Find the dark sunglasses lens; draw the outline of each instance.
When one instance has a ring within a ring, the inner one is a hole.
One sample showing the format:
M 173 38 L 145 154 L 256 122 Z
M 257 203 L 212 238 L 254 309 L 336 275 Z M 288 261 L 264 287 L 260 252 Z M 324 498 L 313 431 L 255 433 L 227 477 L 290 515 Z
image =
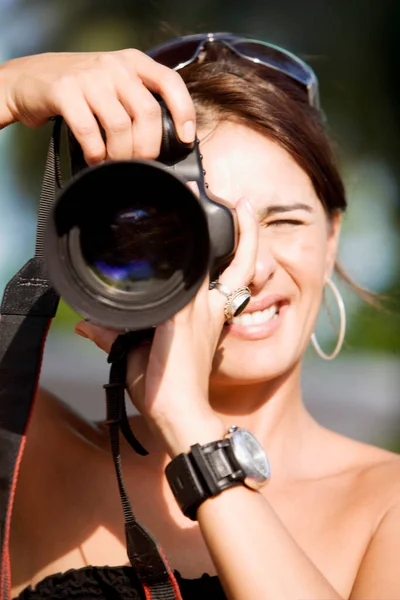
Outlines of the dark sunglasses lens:
M 253 42 L 243 42 L 231 43 L 232 47 L 246 58 L 255 59 L 268 66 L 272 67 L 289 75 L 305 85 L 306 86 L 310 83 L 312 76 L 311 71 L 307 69 L 306 65 L 303 66 L 301 62 L 296 61 L 296 59 L 278 49 Z
M 194 57 L 201 41 L 197 40 L 188 40 L 188 41 L 176 43 L 166 44 L 158 50 L 156 47 L 153 51 L 149 51 L 149 55 L 158 62 L 170 68 L 175 68 L 181 63 L 188 61 Z

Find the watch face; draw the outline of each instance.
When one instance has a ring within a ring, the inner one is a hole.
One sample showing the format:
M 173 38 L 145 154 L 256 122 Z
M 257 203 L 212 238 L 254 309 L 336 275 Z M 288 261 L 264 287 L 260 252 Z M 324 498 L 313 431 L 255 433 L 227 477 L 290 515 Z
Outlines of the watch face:
M 245 429 L 239 429 L 231 436 L 231 446 L 235 457 L 242 469 L 245 475 L 244 483 L 249 487 L 254 489 L 258 489 L 263 486 L 267 482 L 271 475 L 271 469 L 269 461 L 265 452 L 262 446 L 251 432 Z

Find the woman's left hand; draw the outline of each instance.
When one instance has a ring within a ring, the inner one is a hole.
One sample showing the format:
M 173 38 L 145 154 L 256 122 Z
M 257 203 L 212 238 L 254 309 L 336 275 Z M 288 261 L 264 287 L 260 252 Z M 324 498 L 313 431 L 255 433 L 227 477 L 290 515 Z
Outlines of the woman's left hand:
M 157 326 L 152 343 L 132 350 L 128 359 L 127 389 L 134 404 L 146 420 L 151 430 L 161 436 L 169 454 L 173 456 L 189 450 L 192 443 L 206 443 L 222 437 L 225 431 L 224 425 L 210 406 L 208 398 L 209 381 L 215 355 L 225 321 L 224 309 L 227 298 L 216 289 L 210 290 L 208 276 L 193 300 L 172 318 Z M 251 205 L 244 198 L 235 205 L 239 227 L 239 243 L 233 260 L 218 280 L 233 291 L 244 285 L 249 285 L 254 276 L 258 244 L 258 227 Z M 77 324 L 75 331 L 88 337 L 107 353 L 120 332 L 104 328 L 85 321 Z

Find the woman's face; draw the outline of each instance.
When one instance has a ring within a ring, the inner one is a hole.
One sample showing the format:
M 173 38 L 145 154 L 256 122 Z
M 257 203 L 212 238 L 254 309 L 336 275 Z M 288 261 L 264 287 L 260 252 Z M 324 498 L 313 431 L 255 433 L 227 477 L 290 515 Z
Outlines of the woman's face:
M 232 208 L 240 198 L 247 197 L 255 211 L 259 225 L 259 245 L 254 278 L 250 285 L 252 298 L 245 312 L 223 331 L 214 363 L 211 381 L 216 383 L 264 381 L 282 375 L 294 366 L 302 357 L 314 328 L 325 283 L 333 268 L 340 224 L 339 218 L 329 221 L 309 178 L 288 153 L 271 140 L 243 126 L 228 122 L 222 124 L 211 132 L 200 131 L 203 162 L 210 191 Z

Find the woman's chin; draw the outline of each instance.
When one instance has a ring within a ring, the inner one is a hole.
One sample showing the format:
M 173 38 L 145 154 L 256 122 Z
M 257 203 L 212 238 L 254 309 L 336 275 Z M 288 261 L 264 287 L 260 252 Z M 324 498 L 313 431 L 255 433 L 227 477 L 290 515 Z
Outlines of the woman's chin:
M 290 374 L 301 361 L 302 348 L 296 348 L 295 340 L 290 344 L 286 343 L 280 347 L 276 345 L 272 347 L 261 340 L 247 343 L 238 343 L 230 344 L 227 339 L 216 352 L 210 380 L 211 384 L 249 385 L 273 380 L 281 377 L 287 373 Z
M 288 311 L 284 310 L 284 319 L 291 327 L 278 327 L 280 320 L 276 320 L 276 330 L 270 331 L 270 335 L 254 335 L 259 332 L 257 327 L 243 327 L 247 334 L 235 335 L 227 329 L 222 336 L 214 358 L 213 368 L 211 376 L 211 383 L 239 385 L 253 384 L 270 381 L 281 377 L 286 373 L 290 374 L 295 366 L 301 362 L 301 358 L 307 344 L 305 335 L 299 335 L 292 323 L 288 322 Z
M 227 361 L 220 364 L 218 368 L 213 369 L 210 380 L 210 385 L 252 385 L 273 380 L 279 378 L 287 372 L 292 371 L 292 365 L 267 364 L 254 362 L 250 365 L 247 361 L 237 362 L 236 360 L 231 362 Z

